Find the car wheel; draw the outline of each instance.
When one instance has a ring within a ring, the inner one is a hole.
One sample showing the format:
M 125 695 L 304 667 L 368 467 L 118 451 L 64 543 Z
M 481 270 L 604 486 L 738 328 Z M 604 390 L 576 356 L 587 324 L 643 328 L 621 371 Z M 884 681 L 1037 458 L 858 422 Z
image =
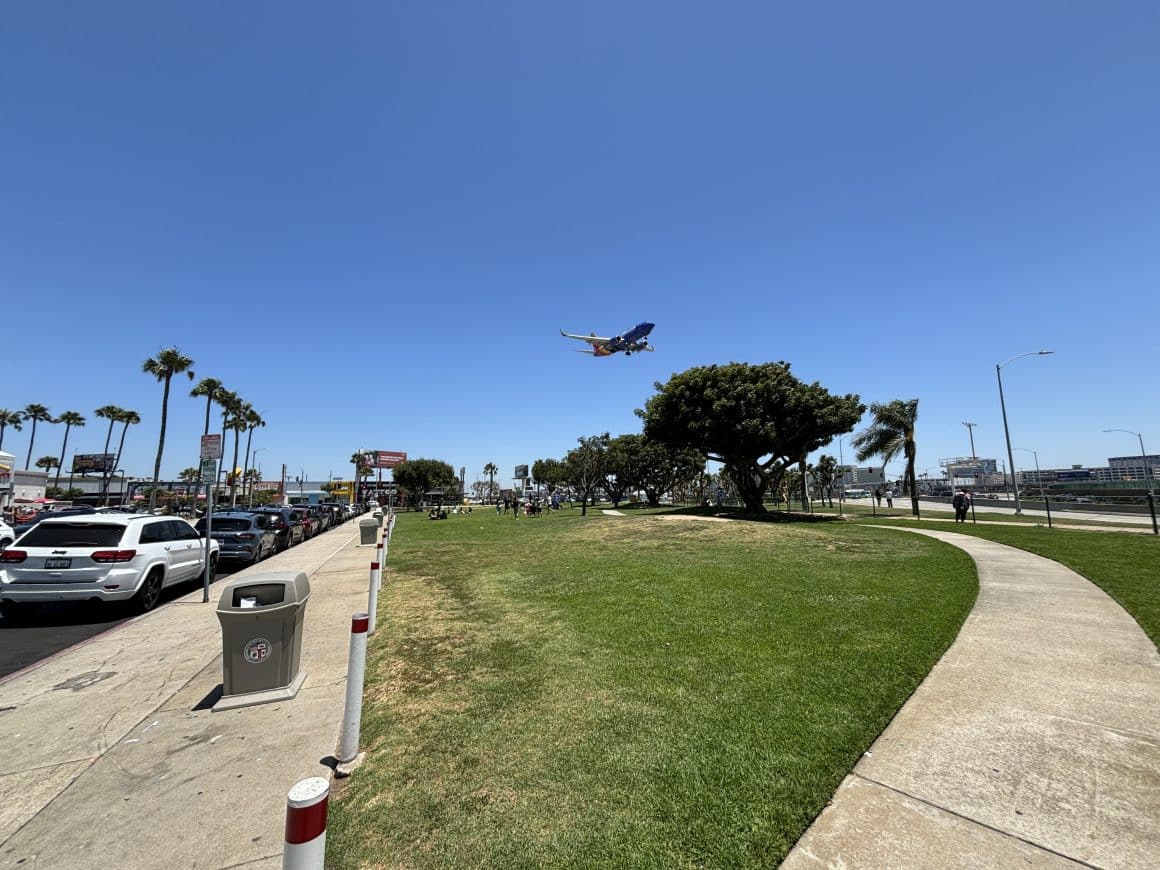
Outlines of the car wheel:
M 148 612 L 155 607 L 160 597 L 163 583 L 163 570 L 155 569 L 148 574 L 133 601 L 135 609 L 140 613 Z
M 218 568 L 219 558 L 217 555 L 212 555 L 210 559 L 209 570 L 210 582 L 213 583 L 216 578 Z
M 0 550 L 4 550 L 13 543 L 13 538 L 7 538 L 0 539 Z
M 28 605 L 10 601 L 0 601 L 0 614 L 6 622 L 14 624 L 21 622 L 29 614 L 30 608 Z

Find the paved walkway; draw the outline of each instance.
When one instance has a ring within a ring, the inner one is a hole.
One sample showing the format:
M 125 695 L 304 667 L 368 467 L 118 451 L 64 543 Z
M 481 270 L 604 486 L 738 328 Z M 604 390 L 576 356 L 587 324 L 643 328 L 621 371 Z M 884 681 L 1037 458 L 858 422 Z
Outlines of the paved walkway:
M 781 866 L 790 870 L 829 868 L 1073 867 L 1156 868 L 1160 854 L 1160 654 L 1133 619 L 1098 587 L 1056 562 L 978 538 L 939 531 L 912 530 L 960 547 L 974 557 L 980 576 L 980 594 L 957 639 L 847 778 Z
M 0 868 L 170 868 L 281 867 L 286 792 L 298 779 L 330 773 L 321 761 L 334 753 L 342 719 L 351 613 L 366 609 L 371 547 L 358 547 L 357 520 L 229 577 L 231 581 L 270 571 L 306 571 L 312 587 L 305 615 L 302 666 L 309 676 L 295 700 L 215 713 L 210 709 L 222 677 L 220 627 L 215 611 L 224 583 L 211 586 L 210 602 L 203 605 L 201 589 L 0 682 L 0 725 L 3 735 L 0 778 Z

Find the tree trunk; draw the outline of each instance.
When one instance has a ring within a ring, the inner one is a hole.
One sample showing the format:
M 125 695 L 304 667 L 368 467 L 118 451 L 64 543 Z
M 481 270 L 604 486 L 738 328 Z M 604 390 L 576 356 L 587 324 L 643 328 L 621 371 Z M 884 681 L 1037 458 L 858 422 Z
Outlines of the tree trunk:
M 30 442 L 25 467 L 27 469 L 31 468 L 31 457 L 33 450 L 36 432 L 37 421 L 34 416 L 32 419 L 32 429 L 30 435 Z
M 57 467 L 57 471 L 54 481 L 54 487 L 59 489 L 59 481 L 63 463 L 67 450 L 67 444 L 71 425 L 66 423 L 66 430 L 63 441 L 60 462 Z
M 116 458 L 114 462 L 114 472 L 119 465 L 121 457 L 129 423 L 125 422 L 122 434 L 120 440 Z M 122 483 L 121 503 L 124 504 L 127 497 L 127 489 L 125 476 L 123 472 Z M 104 499 L 106 506 L 108 503 L 108 487 L 107 485 Z
M 107 498 L 107 493 L 110 474 L 112 469 L 103 468 L 100 495 L 98 501 L 105 503 Z M 111 417 L 104 447 L 104 452 L 102 455 L 102 464 L 107 466 L 106 460 L 103 457 L 107 455 L 113 427 L 115 420 Z
M 230 489 L 230 505 L 231 509 L 236 507 L 237 484 L 238 482 L 235 472 L 237 467 L 236 462 L 239 450 L 240 431 L 235 428 L 235 441 L 233 454 L 233 458 L 230 471 L 230 478 L 231 482 Z
M 164 380 L 163 401 L 158 449 L 155 461 L 155 466 L 153 478 L 153 484 L 150 494 L 150 503 L 149 507 L 151 512 L 156 508 L 157 488 L 160 474 L 167 424 L 167 405 L 170 388 L 171 375 L 167 375 Z
M 919 518 L 919 509 L 917 489 L 915 484 L 914 467 L 914 458 L 909 458 L 907 468 L 907 475 L 910 491 L 912 506 L 912 515 Z

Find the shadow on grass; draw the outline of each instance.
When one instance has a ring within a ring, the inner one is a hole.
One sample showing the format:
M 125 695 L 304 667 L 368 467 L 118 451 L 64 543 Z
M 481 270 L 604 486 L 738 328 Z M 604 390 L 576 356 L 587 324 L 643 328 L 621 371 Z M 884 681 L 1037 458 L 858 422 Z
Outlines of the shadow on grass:
M 654 509 L 655 515 L 695 516 L 753 522 L 794 523 L 824 523 L 845 522 L 849 518 L 832 515 L 802 512 L 766 511 L 760 514 L 749 513 L 740 507 L 702 507 L 693 506 L 689 507 L 677 507 L 658 510 Z

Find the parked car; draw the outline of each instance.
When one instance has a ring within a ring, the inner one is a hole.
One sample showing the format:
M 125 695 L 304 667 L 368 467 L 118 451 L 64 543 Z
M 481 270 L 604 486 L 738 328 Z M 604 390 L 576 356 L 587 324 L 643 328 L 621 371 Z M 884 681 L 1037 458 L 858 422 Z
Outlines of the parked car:
M 13 527 L 0 519 L 0 550 L 6 547 L 14 541 L 16 536 Z
M 45 519 L 76 515 L 95 514 L 97 509 L 89 506 L 78 505 L 52 510 L 42 510 L 29 519 L 16 524 L 14 531 L 18 537 Z
M 266 526 L 275 532 L 278 544 L 278 550 L 281 551 L 300 543 L 304 540 L 304 531 L 302 523 L 292 509 L 285 507 L 269 506 L 255 509 L 251 512 L 265 522 Z
M 321 531 L 320 521 L 315 510 L 309 506 L 302 505 L 293 507 L 292 512 L 302 525 L 303 531 L 303 540 L 310 539 Z
M 130 601 L 140 613 L 153 609 L 165 587 L 202 578 L 205 564 L 205 542 L 191 525 L 183 519 L 133 515 L 87 515 L 55 516 L 44 519 L 0 553 L 0 611 L 7 619 L 17 615 L 24 604 L 64 601 Z M 210 541 L 210 573 L 215 572 L 221 549 L 216 541 Z
M 251 512 L 241 511 L 223 511 L 214 513 L 210 530 L 211 537 L 220 544 L 220 560 L 253 564 L 274 553 L 279 549 L 277 536 L 264 517 L 260 518 Z M 206 519 L 197 520 L 195 527 L 200 536 L 205 536 Z
M 317 506 L 328 515 L 330 519 L 330 527 L 338 526 L 346 520 L 346 515 L 340 504 L 334 503 L 321 503 Z

